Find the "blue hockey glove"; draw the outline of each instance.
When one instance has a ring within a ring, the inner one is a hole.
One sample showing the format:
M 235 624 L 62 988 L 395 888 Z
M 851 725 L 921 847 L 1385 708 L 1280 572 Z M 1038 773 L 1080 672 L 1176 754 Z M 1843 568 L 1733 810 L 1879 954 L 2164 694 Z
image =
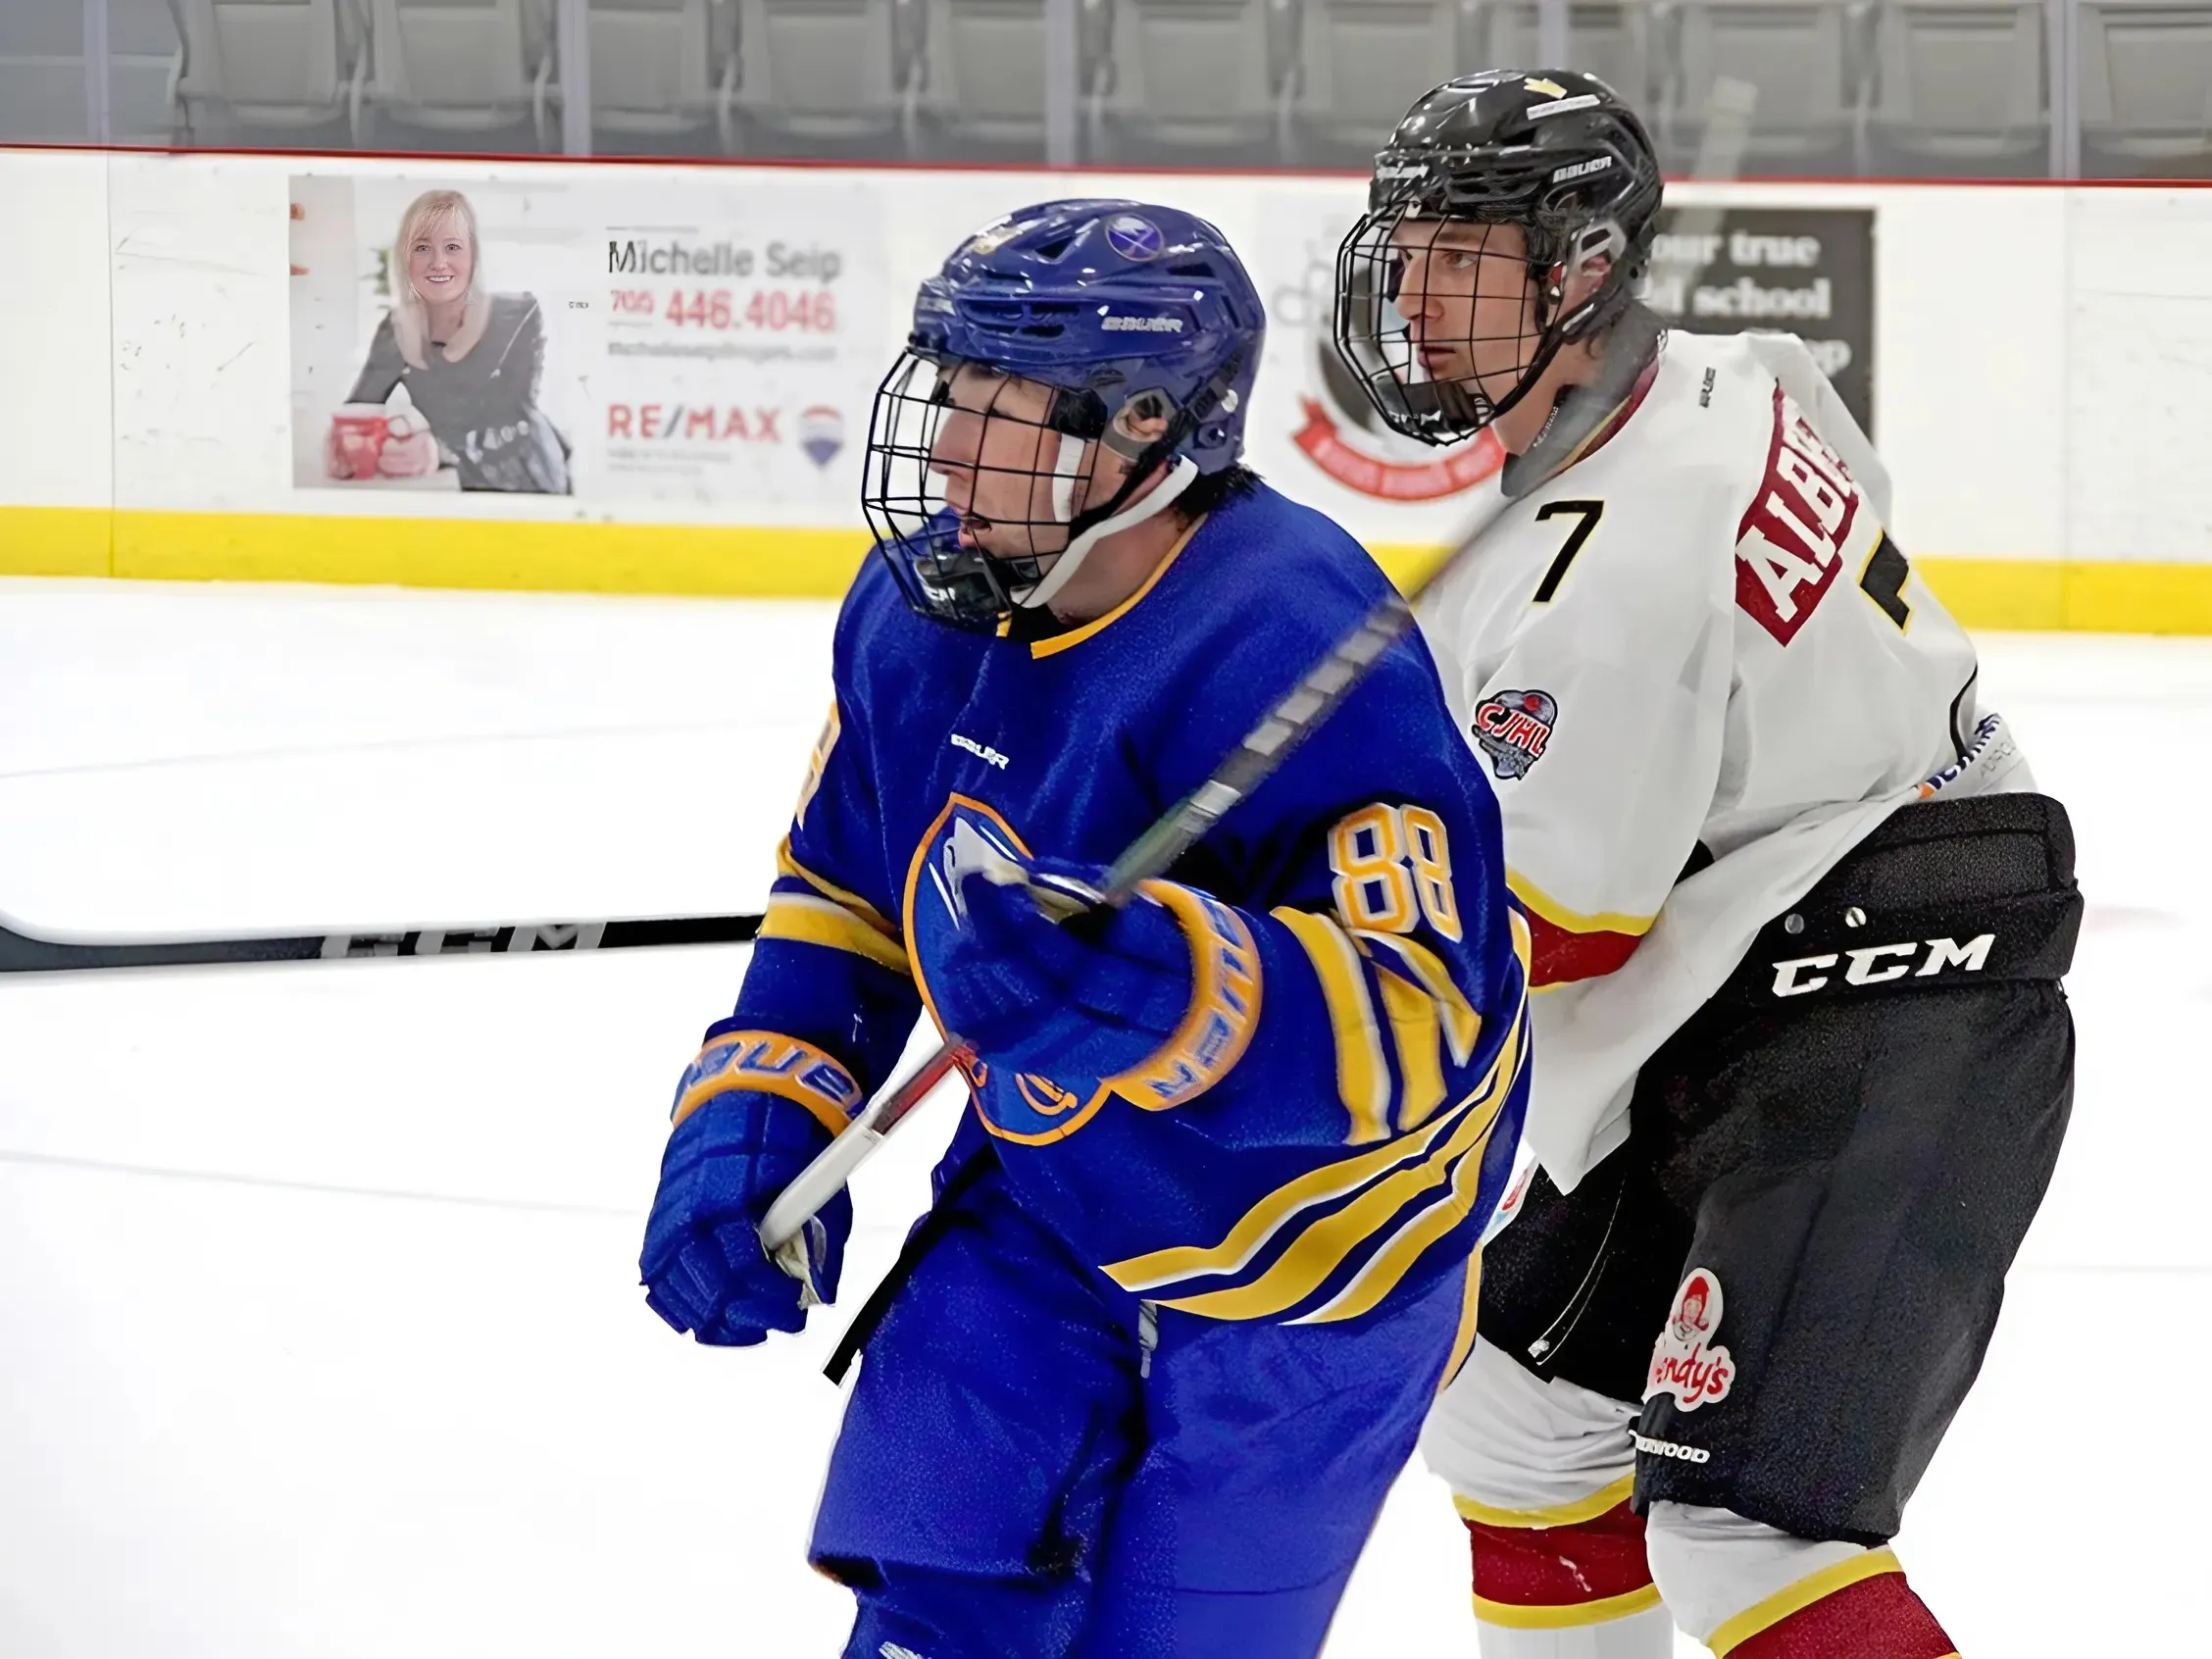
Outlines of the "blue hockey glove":
M 851 1222 L 850 1200 L 841 1192 L 808 1225 L 804 1237 L 810 1280 L 803 1285 L 768 1257 L 757 1227 L 776 1197 L 825 1146 L 860 1101 L 860 1089 L 840 1065 L 811 1045 L 769 1032 L 716 1029 L 679 1085 L 675 1117 L 639 1263 L 648 1305 L 673 1328 L 712 1346 L 760 1343 L 771 1330 L 798 1332 L 804 1325 L 808 1291 L 817 1302 L 833 1299 Z
M 1176 915 L 1152 893 L 1166 891 L 1165 884 L 1149 883 L 1121 908 L 1097 908 L 1064 923 L 1047 919 L 1030 889 L 1031 880 L 1064 891 L 1095 893 L 1106 873 L 1096 867 L 1042 860 L 1023 864 L 1005 859 L 965 876 L 959 888 L 964 924 L 932 984 L 938 1014 L 985 1059 L 1013 1070 L 1068 1079 L 1112 1077 L 1141 1065 L 1158 1053 L 1182 1025 L 1191 1007 L 1194 984 L 1192 946 Z

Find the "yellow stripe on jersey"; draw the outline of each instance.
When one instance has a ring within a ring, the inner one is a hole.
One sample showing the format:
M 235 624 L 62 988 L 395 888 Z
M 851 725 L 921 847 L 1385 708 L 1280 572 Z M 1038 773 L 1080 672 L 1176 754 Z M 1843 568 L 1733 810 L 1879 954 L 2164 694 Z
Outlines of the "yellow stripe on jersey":
M 1375 976 L 1391 1031 L 1401 1076 L 1396 1121 L 1399 1130 L 1410 1130 L 1425 1121 L 1441 1105 L 1446 1091 L 1440 1061 L 1442 1038 L 1437 1003 L 1422 988 L 1377 963 Z
M 841 733 L 841 710 L 833 698 L 823 729 L 811 754 L 808 773 L 794 810 L 794 822 L 803 828 L 808 810 L 823 781 L 830 756 Z
M 1510 925 L 1514 951 L 1522 972 L 1524 986 L 1529 985 L 1533 969 L 1533 930 L 1527 918 L 1518 911 L 1509 907 L 1508 917 Z
M 1489 1133 L 1512 1090 L 1510 1081 L 1476 1114 L 1482 1119 L 1480 1131 L 1458 1158 L 1446 1197 L 1407 1222 L 1332 1299 L 1290 1323 L 1317 1324 L 1351 1320 L 1372 1311 L 1395 1288 L 1423 1254 L 1466 1219 L 1479 1197 Z
M 1471 1352 L 1476 1335 L 1482 1284 L 1482 1252 L 1479 1246 L 1468 1262 L 1464 1283 L 1461 1320 L 1445 1364 L 1433 1391 L 1439 1396 L 1455 1381 Z
M 1555 927 L 1573 933 L 1611 932 L 1637 938 L 1649 931 L 1657 916 L 1634 916 L 1622 913 L 1579 913 L 1559 903 L 1518 873 L 1509 869 L 1506 878 L 1508 887 L 1526 908 Z
M 1371 1184 L 1349 1204 L 1313 1224 L 1258 1278 L 1245 1285 L 1182 1297 L 1152 1297 L 1162 1305 L 1199 1316 L 1230 1321 L 1278 1317 L 1309 1296 L 1389 1219 L 1428 1190 L 1452 1180 L 1457 1162 L 1483 1143 L 1496 1115 L 1494 1100 L 1472 1096 L 1467 1110 L 1456 1115 L 1454 1133 L 1418 1165 L 1399 1170 Z
M 1395 954 L 1435 1004 L 1454 1066 L 1466 1066 L 1476 1053 L 1483 1022 L 1436 953 L 1409 936 L 1362 932 L 1358 935 L 1361 945 L 1372 957 L 1374 945 L 1382 945 Z
M 1387 1139 L 1391 1081 L 1381 1043 L 1378 1022 L 1360 958 L 1344 931 L 1326 917 L 1282 906 L 1270 914 L 1288 929 L 1313 964 L 1332 1024 L 1339 1096 L 1352 1122 L 1345 1144 L 1362 1145 Z
M 1104 630 L 1138 605 L 1158 583 L 1187 545 L 1205 520 L 1205 515 L 1200 515 L 1189 524 L 1137 589 L 1100 617 L 1074 628 L 1031 644 L 1031 658 L 1042 659 L 1066 651 Z M 1009 630 L 1001 628 L 1002 636 Z
M 901 974 L 911 975 L 911 965 L 899 942 L 882 934 L 842 905 L 829 899 L 806 894 L 783 892 L 771 894 L 757 937 L 763 940 L 779 939 L 807 943 L 853 953 Z
M 1182 1297 L 1150 1296 L 1162 1305 L 1203 1317 L 1232 1320 L 1277 1317 L 1307 1297 L 1390 1218 L 1426 1192 L 1452 1180 L 1457 1163 L 1484 1140 L 1518 1073 L 1523 1023 L 1518 1020 L 1479 1088 L 1422 1131 L 1426 1156 L 1369 1181 L 1348 1205 L 1311 1224 L 1255 1281 L 1243 1285 Z M 1129 1269 L 1139 1264 L 1111 1264 L 1104 1270 L 1127 1289 L 1151 1288 L 1160 1282 L 1132 1284 Z M 1265 1198 L 1232 1232 L 1232 1241 L 1259 1211 L 1272 1207 L 1290 1187 Z M 1435 1131 L 1452 1131 L 1436 1145 Z M 1174 1253 L 1157 1252 L 1151 1261 Z M 1289 1185 L 1301 1186 L 1311 1176 Z
M 898 929 L 879 911 L 858 894 L 836 884 L 802 865 L 791 852 L 789 836 L 786 835 L 778 847 L 777 864 L 779 875 L 803 880 L 825 896 L 852 912 L 872 928 L 894 940 L 899 936 Z
M 1416 1131 L 1384 1145 L 1315 1169 L 1270 1193 L 1245 1213 L 1217 1246 L 1174 1246 L 1106 1266 L 1103 1270 L 1128 1291 L 1142 1292 L 1188 1278 L 1232 1274 L 1246 1267 L 1289 1219 L 1300 1212 L 1355 1191 L 1394 1165 L 1422 1156 L 1441 1137 L 1456 1116 L 1448 1113 Z

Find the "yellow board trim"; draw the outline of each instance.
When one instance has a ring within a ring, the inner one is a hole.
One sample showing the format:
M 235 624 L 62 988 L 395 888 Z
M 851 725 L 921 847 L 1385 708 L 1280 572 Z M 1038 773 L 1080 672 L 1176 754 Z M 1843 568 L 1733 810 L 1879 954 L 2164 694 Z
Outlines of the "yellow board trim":
M 41 508 L 0 507 L 0 576 L 107 577 L 115 575 L 113 556 L 113 512 L 103 508 Z
M 1539 1607 L 1522 1606 L 1491 1601 L 1478 1595 L 1473 1599 L 1477 1621 L 1496 1627 L 1519 1629 L 1560 1629 L 1591 1626 L 1626 1619 L 1660 1604 L 1660 1593 L 1654 1584 L 1622 1594 L 1579 1604 Z
M 1796 1613 L 1858 1583 L 1889 1573 L 1904 1571 L 1891 1549 L 1882 1547 L 1817 1571 L 1720 1625 L 1707 1639 L 1707 1645 L 1721 1659 L 1741 1644 Z
M 854 954 L 910 978 L 912 966 L 900 945 L 834 901 L 807 894 L 772 893 L 756 937 L 762 940 L 778 939 L 811 944 Z
M 231 513 L 0 506 L 0 575 L 324 582 L 477 589 L 824 598 L 841 596 L 873 542 L 866 529 L 340 516 L 335 514 Z M 2212 562 L 1914 557 L 1911 565 L 1962 625 L 1979 628 L 2212 634 Z M 1369 549 L 1394 579 L 1409 582 L 1437 562 L 1437 545 L 1382 543 Z M 1043 643 L 1064 650 L 1078 639 L 1065 635 Z
M 1466 1520 L 1497 1528 L 1536 1530 L 1578 1525 L 1596 1519 L 1628 1500 L 1634 1488 L 1633 1473 L 1588 1497 L 1554 1506 L 1531 1510 L 1516 1510 L 1489 1506 L 1463 1495 L 1454 1495 L 1455 1510 Z

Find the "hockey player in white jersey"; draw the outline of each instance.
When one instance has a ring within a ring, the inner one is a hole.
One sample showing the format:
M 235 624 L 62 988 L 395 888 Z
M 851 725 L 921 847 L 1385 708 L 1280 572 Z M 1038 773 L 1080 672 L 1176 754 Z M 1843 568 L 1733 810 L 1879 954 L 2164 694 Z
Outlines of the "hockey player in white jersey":
M 1496 1659 L 1665 1659 L 1675 1623 L 1731 1659 L 1941 1659 L 1955 1648 L 1886 1545 L 1986 1350 L 2008 1266 L 2047 1185 L 2072 1100 L 2073 1031 L 2060 983 L 2081 919 L 2065 812 L 2038 792 L 2005 725 L 1978 703 L 1974 649 L 1892 538 L 1886 472 L 1795 337 L 1669 335 L 1633 298 L 1653 241 L 1661 178 L 1641 124 L 1601 81 L 1566 72 L 1489 73 L 1445 83 L 1417 102 L 1377 163 L 1369 210 L 1339 257 L 1336 343 L 1393 428 L 1441 444 L 1492 427 L 1507 449 L 1502 516 L 1422 610 L 1465 732 L 1495 776 L 1513 889 L 1534 930 L 1534 1073 L 1527 1134 L 1540 1161 L 1518 1219 L 1485 1251 L 1477 1349 L 1431 1418 L 1423 1449 L 1453 1486 L 1470 1530 L 1482 1653 Z

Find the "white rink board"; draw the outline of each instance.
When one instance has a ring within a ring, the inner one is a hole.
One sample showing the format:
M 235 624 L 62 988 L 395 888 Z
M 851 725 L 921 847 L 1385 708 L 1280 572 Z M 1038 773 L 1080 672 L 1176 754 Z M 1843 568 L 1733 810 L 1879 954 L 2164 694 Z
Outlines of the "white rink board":
M 856 358 L 887 362 L 903 332 L 905 297 L 961 233 L 1026 202 L 1071 191 L 1161 198 L 1215 220 L 1244 255 L 1269 305 L 1275 332 L 1249 427 L 1258 467 L 1372 543 L 1417 544 L 1446 537 L 1460 518 L 1455 505 L 1383 503 L 1337 485 L 1294 447 L 1317 254 L 1359 208 L 1363 185 L 1352 177 L 700 168 L 594 169 L 572 164 L 0 151 L 0 199 L 13 223 L 35 223 L 38 257 L 0 272 L 0 353 L 11 390 L 0 410 L 0 505 L 246 514 L 332 511 L 329 494 L 293 488 L 286 183 L 299 173 L 555 189 L 630 176 L 739 211 L 763 192 L 812 187 L 828 203 L 863 202 L 876 301 L 849 324 Z M 2212 562 L 2212 513 L 2195 481 L 2195 435 L 2212 423 L 2210 262 L 2186 256 L 2212 239 L 2212 190 L 1765 183 L 1674 187 L 1672 201 L 1876 209 L 1876 428 L 1896 478 L 1899 540 L 1918 553 L 1960 558 Z M 857 528 L 857 510 L 796 506 L 764 488 L 741 503 L 745 524 Z M 729 524 L 729 504 L 676 499 L 612 514 L 627 523 Z M 350 516 L 450 514 L 453 497 L 395 491 L 346 497 Z M 511 519 L 611 516 L 559 498 L 505 497 L 499 511 Z M 848 408 L 842 468 L 856 469 L 867 410 Z M 853 231 L 844 204 L 824 234 Z

